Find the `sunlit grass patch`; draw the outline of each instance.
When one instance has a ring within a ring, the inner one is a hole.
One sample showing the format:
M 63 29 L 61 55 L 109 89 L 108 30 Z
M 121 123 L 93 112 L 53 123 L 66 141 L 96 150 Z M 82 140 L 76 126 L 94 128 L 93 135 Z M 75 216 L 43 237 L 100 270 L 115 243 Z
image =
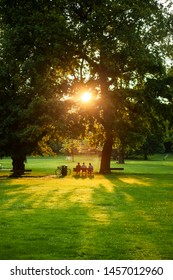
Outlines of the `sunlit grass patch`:
M 139 185 L 150 186 L 151 184 L 150 183 L 137 178 L 131 177 L 127 176 L 129 177 L 122 177 L 119 179 L 123 182 L 128 183 L 126 184 Z
M 52 165 L 48 175 L 39 177 L 34 176 L 17 179 L 1 178 L 0 183 L 0 249 L 0 259 L 173 259 L 173 242 L 172 238 L 173 226 L 173 199 L 172 178 L 173 161 L 171 170 L 167 166 L 157 162 L 150 163 L 149 167 L 144 162 L 127 162 L 124 172 L 104 176 L 95 173 L 93 178 L 77 178 L 72 174 L 61 179 L 51 175 Z M 45 162 L 42 166 L 48 167 Z

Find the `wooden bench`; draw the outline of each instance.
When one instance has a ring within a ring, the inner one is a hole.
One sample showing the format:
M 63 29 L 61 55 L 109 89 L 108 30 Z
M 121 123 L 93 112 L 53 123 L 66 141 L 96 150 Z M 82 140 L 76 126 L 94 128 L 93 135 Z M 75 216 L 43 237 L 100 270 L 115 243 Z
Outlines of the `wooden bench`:
M 11 173 L 20 174 L 28 174 L 32 172 L 32 170 L 30 169 L 25 169 L 24 171 L 22 170 L 15 170 L 15 172 L 12 168 L 10 171 Z
M 81 171 L 83 176 L 85 174 L 86 176 L 87 172 L 90 176 L 93 172 L 94 171 L 89 168 L 79 168 L 81 169 L 77 168 L 73 168 L 73 172 L 76 172 L 76 174 L 80 174 Z
M 115 168 L 109 168 L 109 171 L 116 170 L 124 170 L 124 168 L 122 167 L 117 167 Z

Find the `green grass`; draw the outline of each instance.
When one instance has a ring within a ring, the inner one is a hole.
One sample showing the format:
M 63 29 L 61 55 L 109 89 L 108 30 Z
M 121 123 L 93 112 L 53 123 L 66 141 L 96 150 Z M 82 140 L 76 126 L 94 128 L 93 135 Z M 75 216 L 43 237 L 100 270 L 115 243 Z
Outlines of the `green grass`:
M 8 178 L 9 171 L 0 170 L 0 259 L 70 259 L 79 260 L 106 259 L 110 260 L 117 259 L 132 259 L 150 260 L 173 259 L 173 187 L 173 158 L 169 157 L 165 160 L 160 156 L 149 161 L 127 161 L 124 167 L 124 171 L 114 173 L 106 176 L 95 174 L 93 178 L 78 178 L 72 175 L 59 179 L 54 176 L 54 171 L 57 165 L 66 164 L 72 168 L 75 164 L 63 158 L 29 158 L 26 168 L 32 168 L 32 175 L 21 178 Z M 88 158 L 82 157 L 75 160 L 94 163 L 95 171 L 100 167 L 98 158 Z M 11 160 L 3 159 L 0 163 L 7 168 L 11 168 Z M 113 161 L 112 166 L 117 165 Z

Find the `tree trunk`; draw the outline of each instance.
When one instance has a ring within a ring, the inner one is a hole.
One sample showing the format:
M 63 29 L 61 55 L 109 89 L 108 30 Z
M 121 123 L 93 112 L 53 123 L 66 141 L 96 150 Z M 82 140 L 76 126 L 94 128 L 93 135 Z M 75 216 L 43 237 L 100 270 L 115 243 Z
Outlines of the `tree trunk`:
M 100 54 L 100 69 L 99 73 L 100 79 L 101 92 L 102 100 L 103 118 L 103 122 L 102 123 L 106 133 L 105 142 L 103 147 L 101 160 L 100 171 L 101 174 L 110 173 L 110 164 L 112 152 L 113 140 L 112 129 L 114 116 L 112 103 L 111 96 L 109 92 L 109 84 L 107 80 L 107 73 L 103 70 L 105 70 L 106 55 L 106 51 L 103 46 L 103 50 L 101 47 Z
M 71 153 L 71 157 L 73 163 L 75 161 L 74 156 L 74 148 L 72 148 Z
M 124 164 L 124 148 L 123 144 L 122 144 L 119 149 L 118 162 L 120 164 Z
M 147 153 L 144 152 L 144 160 L 148 160 L 148 156 Z
M 112 150 L 113 140 L 111 136 L 109 137 L 106 138 L 106 139 L 103 147 L 101 160 L 100 171 L 101 174 L 109 173 L 110 172 L 109 168 L 110 170 L 110 165 Z
M 26 157 L 21 155 L 22 156 L 18 155 L 20 156 L 13 156 L 12 158 L 13 172 L 12 176 L 18 177 L 19 176 L 23 175 L 25 170 L 25 166 L 24 162 L 26 161 Z

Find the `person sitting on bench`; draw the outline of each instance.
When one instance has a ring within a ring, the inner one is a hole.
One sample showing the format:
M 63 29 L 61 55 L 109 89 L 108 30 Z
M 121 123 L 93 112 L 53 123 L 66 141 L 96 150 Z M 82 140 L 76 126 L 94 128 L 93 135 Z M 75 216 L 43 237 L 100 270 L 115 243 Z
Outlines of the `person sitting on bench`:
M 87 167 L 84 162 L 81 167 L 82 172 L 82 176 L 85 172 L 86 175 Z
M 91 163 L 89 163 L 88 170 L 88 175 L 90 175 L 90 177 L 93 172 L 93 167 Z
M 81 166 L 79 162 L 76 166 L 76 173 L 77 175 L 80 174 Z

